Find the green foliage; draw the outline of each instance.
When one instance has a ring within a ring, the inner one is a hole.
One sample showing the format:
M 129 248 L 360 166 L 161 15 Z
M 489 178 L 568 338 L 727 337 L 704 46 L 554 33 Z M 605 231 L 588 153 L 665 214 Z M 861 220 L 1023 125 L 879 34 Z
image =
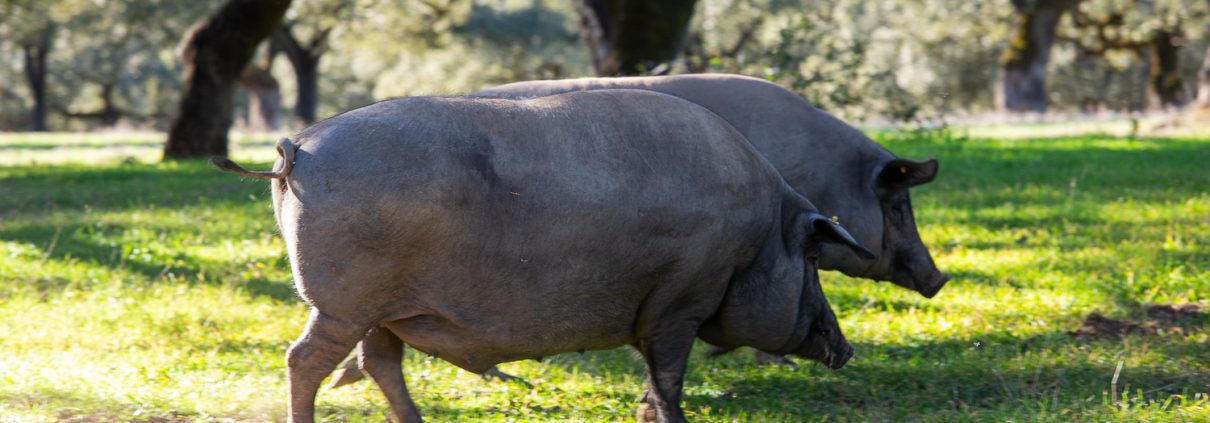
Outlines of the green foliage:
M 99 122 L 86 118 L 67 118 L 67 114 L 91 114 L 103 109 L 102 87 L 110 86 L 113 91 L 111 101 L 133 123 L 166 124 L 180 85 L 179 78 L 180 67 L 172 53 L 187 28 L 210 9 L 218 1 L 108 0 L 60 0 L 52 2 L 5 2 L 0 17 L 0 54 L 13 59 L 0 61 L 0 80 L 6 81 L 0 88 L 0 113 L 7 116 L 21 114 L 30 95 L 20 68 L 20 47 L 30 35 L 53 27 L 52 44 L 48 61 L 48 80 L 51 126 L 64 129 L 95 127 Z M 24 123 L 0 119 L 0 129 L 24 127 Z M 13 38 L 3 37 L 7 33 L 26 34 Z
M 525 0 L 298 0 L 287 17 L 297 37 L 308 41 L 320 30 L 331 29 L 330 50 L 320 65 L 321 118 L 388 97 L 416 94 L 466 93 L 497 84 L 519 80 L 588 75 L 590 67 L 588 55 L 578 38 L 570 4 Z M 174 50 L 187 28 L 222 2 L 177 2 L 160 0 L 102 1 L 71 0 L 52 2 L 5 2 L 0 17 L 0 58 L 0 91 L 0 129 L 23 128 L 29 95 L 23 81 L 19 43 L 54 24 L 57 30 L 48 65 L 50 72 L 51 127 L 62 129 L 96 128 L 102 124 L 98 119 L 72 115 L 94 114 L 104 108 L 104 86 L 112 86 L 111 105 L 123 113 L 123 122 L 129 126 L 164 128 L 175 109 L 182 69 Z M 297 89 L 287 58 L 279 56 L 272 72 L 282 87 L 284 104 L 292 104 Z
M 688 69 L 733 72 L 766 77 L 796 90 L 817 106 L 849 118 L 887 118 L 906 121 L 937 118 L 955 113 L 991 111 L 995 83 L 1001 63 L 1026 52 L 1009 49 L 1014 21 L 1009 1 L 916 0 L 891 2 L 852 0 L 817 2 L 790 0 L 717 0 L 701 2 L 686 62 Z M 1062 19 L 1059 39 L 1052 52 L 1048 90 L 1054 111 L 1143 110 L 1147 105 L 1148 58 L 1129 49 L 1110 51 L 1104 55 L 1084 55 L 1076 45 L 1096 46 L 1097 32 L 1090 27 L 1076 27 L 1069 14 Z M 1108 31 L 1108 37 L 1145 45 L 1157 28 L 1183 28 L 1180 77 L 1190 91 L 1208 40 L 1200 29 L 1208 22 L 1207 2 L 1200 0 L 1085 0 L 1079 10 L 1100 20 L 1117 12 L 1123 22 Z
M 1181 52 L 1179 78 L 1191 95 L 1210 37 L 1204 30 L 1210 19 L 1210 2 L 1198 0 L 1082 0 L 1076 9 L 1062 20 L 1058 32 L 1059 41 L 1053 50 L 1049 89 L 1054 104 L 1085 111 L 1112 110 L 1140 111 L 1149 107 L 1147 84 L 1151 73 L 1160 70 L 1152 66 L 1151 41 L 1157 30 L 1164 29 L 1180 34 Z
M 576 35 L 575 22 L 569 4 L 561 2 L 549 4 L 533 0 L 452 0 L 430 1 L 408 0 L 302 0 L 296 3 L 289 16 L 304 40 L 317 28 L 331 27 L 330 49 L 324 57 L 320 68 L 321 118 L 385 98 L 421 94 L 444 95 L 472 92 L 492 85 L 520 80 L 586 76 L 590 68 L 587 52 Z M 284 57 L 279 57 L 273 71 L 282 88 L 284 104 L 292 104 L 296 89 L 290 68 Z M 308 11 L 325 9 L 341 3 L 348 4 L 338 20 Z
M 980 111 L 990 107 L 992 86 L 997 70 L 996 58 L 1008 33 L 1008 4 L 943 0 L 896 2 L 874 2 L 862 0 L 845 0 L 832 2 L 774 1 L 749 0 L 705 2 L 699 12 L 700 39 L 712 71 L 736 72 L 768 78 L 797 91 L 814 104 L 839 115 L 854 118 L 887 117 L 898 120 L 926 119 L 955 111 Z M 741 44 L 745 32 L 753 34 Z
M 983 128 L 875 133 L 875 138 L 905 158 L 939 157 L 943 168 L 937 180 L 912 192 L 922 237 L 954 279 L 934 300 L 888 285 L 824 273 L 825 290 L 859 356 L 838 372 L 802 362 L 797 369 L 756 365 L 744 351 L 710 360 L 697 348 L 686 381 L 686 409 L 694 421 L 1201 421 L 1210 420 L 1210 319 L 1185 321 L 1186 334 L 1135 335 L 1124 338 L 1076 341 L 1066 335 L 1092 310 L 1117 318 L 1146 319 L 1140 306 L 1152 303 L 1210 302 L 1210 225 L 1209 137 L 1123 138 L 1095 135 L 1017 139 L 1009 131 L 1036 133 L 1054 128 Z M 0 138 L 0 317 L 0 420 L 283 420 L 286 394 L 283 351 L 301 329 L 307 309 L 295 299 L 282 243 L 276 235 L 265 182 L 239 179 L 200 162 L 149 163 L 159 150 L 154 136 L 49 134 Z M 503 370 L 528 379 L 535 387 L 486 381 L 437 360 L 410 353 L 404 365 L 412 393 L 430 421 L 578 421 L 630 420 L 641 387 L 642 365 L 625 350 L 613 350 L 502 365 Z M 388 414 L 386 402 L 370 383 L 320 392 L 320 413 L 330 421 L 383 421 Z M 273 159 L 271 137 L 237 140 L 237 156 L 265 169 Z M 1121 363 L 1116 399 L 1110 396 L 1110 380 Z

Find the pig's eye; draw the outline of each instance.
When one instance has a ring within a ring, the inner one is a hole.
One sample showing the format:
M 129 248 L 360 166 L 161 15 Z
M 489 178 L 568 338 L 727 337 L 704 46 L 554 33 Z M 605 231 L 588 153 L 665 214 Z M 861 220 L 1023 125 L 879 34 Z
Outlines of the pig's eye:
M 830 335 L 830 329 L 826 328 L 820 328 L 819 330 L 818 328 L 818 333 L 823 336 L 827 336 Z

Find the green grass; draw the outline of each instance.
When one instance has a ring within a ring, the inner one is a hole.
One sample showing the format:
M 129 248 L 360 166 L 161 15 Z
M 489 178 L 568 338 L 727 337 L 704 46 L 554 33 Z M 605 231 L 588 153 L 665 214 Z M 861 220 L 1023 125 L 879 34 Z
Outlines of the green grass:
M 1210 421 L 1210 320 L 1185 321 L 1191 333 L 1076 341 L 1067 335 L 1090 312 L 1144 321 L 1143 306 L 1154 303 L 1210 302 L 1210 136 L 1126 139 L 1101 136 L 960 139 L 945 133 L 882 133 L 879 140 L 902 157 L 939 157 L 943 167 L 936 182 L 912 191 L 922 234 L 940 264 L 956 278 L 932 301 L 890 285 L 824 274 L 826 292 L 859 356 L 838 372 L 802 361 L 797 369 L 756 365 L 747 352 L 709 360 L 697 349 L 686 380 L 685 408 L 694 421 Z M 76 135 L 0 136 L 0 279 L 0 421 L 283 420 L 285 411 L 284 351 L 304 323 L 306 311 L 294 295 L 281 240 L 276 235 L 266 184 L 218 172 L 201 162 L 154 163 L 160 136 Z M 410 353 L 405 364 L 410 390 L 429 421 L 630 421 L 641 388 L 642 366 L 625 350 L 555 356 L 541 362 L 508 363 L 502 369 L 528 379 L 534 388 L 482 379 L 437 360 Z M 372 383 L 320 391 L 320 413 L 327 421 L 383 421 L 389 410 Z M 262 169 L 272 160 L 271 137 L 245 136 L 236 147 L 237 156 Z M 1116 398 L 1111 397 L 1111 377 L 1121 363 Z

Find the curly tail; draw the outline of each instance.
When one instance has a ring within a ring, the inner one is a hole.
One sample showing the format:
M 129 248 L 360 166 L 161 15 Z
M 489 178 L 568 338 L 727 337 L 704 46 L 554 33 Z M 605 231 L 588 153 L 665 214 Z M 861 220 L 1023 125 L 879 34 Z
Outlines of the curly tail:
M 250 171 L 243 168 L 226 157 L 222 156 L 212 156 L 209 161 L 212 164 L 222 170 L 232 172 L 247 177 L 261 179 L 283 179 L 288 177 L 294 165 L 295 157 L 295 153 L 298 147 L 292 143 L 288 138 L 283 137 L 277 143 L 277 150 L 283 160 L 283 164 L 280 170 L 274 171 Z

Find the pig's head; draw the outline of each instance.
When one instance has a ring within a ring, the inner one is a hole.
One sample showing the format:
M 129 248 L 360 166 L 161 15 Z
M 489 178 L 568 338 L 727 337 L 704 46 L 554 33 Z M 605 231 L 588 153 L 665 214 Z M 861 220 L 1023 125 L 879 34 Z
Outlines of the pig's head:
M 938 162 L 934 159 L 920 161 L 892 158 L 875 167 L 871 176 L 864 179 L 868 185 L 847 192 L 861 193 L 856 198 L 828 198 L 820 204 L 847 218 L 841 220 L 856 237 L 875 252 L 876 258 L 866 258 L 855 254 L 849 249 L 837 246 L 824 246 L 821 259 L 826 268 L 838 270 L 848 275 L 885 281 L 916 291 L 927 298 L 933 297 L 950 278 L 937 268 L 929 251 L 922 242 L 918 233 L 909 194 L 909 188 L 931 182 L 938 172 Z
M 833 369 L 841 368 L 855 352 L 842 334 L 836 318 L 823 293 L 818 276 L 818 262 L 823 244 L 852 249 L 854 253 L 870 259 L 874 254 L 861 246 L 843 227 L 817 212 L 811 211 L 796 213 L 784 219 L 782 230 L 766 242 L 754 263 L 735 274 L 718 312 L 701 327 L 698 335 L 709 343 L 726 348 L 748 346 L 779 355 L 792 354 L 821 362 Z
M 803 343 L 789 353 L 820 362 L 832 369 L 838 369 L 844 366 L 854 354 L 855 350 L 847 341 L 841 331 L 836 318 L 831 309 L 826 303 L 822 306 L 826 312 L 812 323 L 810 330 Z
M 854 348 L 848 343 L 840 329 L 837 319 L 822 290 L 818 275 L 818 263 L 824 244 L 848 249 L 853 253 L 868 259 L 873 258 L 874 254 L 860 245 L 843 227 L 819 214 L 809 213 L 800 218 L 801 222 L 797 224 L 802 232 L 801 240 L 794 240 L 802 246 L 803 264 L 802 282 L 804 289 L 800 304 L 800 311 L 812 314 L 808 331 L 802 341 L 798 345 L 782 351 L 809 359 L 818 361 L 833 369 L 840 369 L 854 355 Z

